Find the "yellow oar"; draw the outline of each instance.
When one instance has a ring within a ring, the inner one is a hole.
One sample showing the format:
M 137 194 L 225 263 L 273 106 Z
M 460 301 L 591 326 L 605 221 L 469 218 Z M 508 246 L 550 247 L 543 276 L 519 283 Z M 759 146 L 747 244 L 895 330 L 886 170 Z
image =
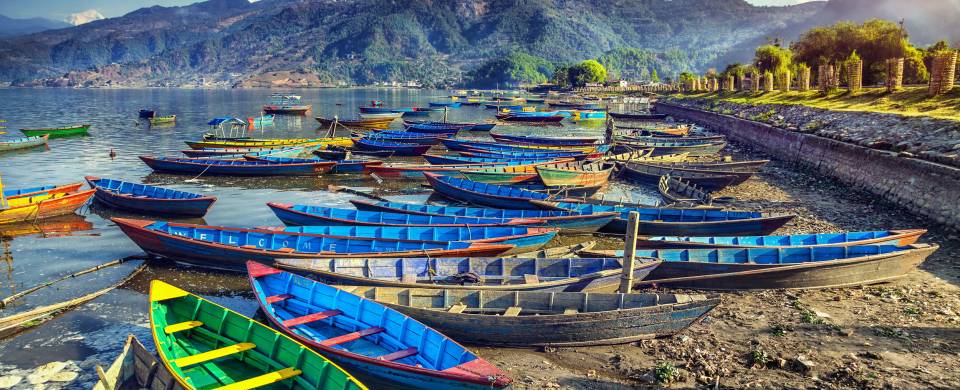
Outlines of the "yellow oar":
M 0 175 L 0 209 L 4 209 L 8 208 L 6 199 L 4 195 L 3 190 L 2 175 Z

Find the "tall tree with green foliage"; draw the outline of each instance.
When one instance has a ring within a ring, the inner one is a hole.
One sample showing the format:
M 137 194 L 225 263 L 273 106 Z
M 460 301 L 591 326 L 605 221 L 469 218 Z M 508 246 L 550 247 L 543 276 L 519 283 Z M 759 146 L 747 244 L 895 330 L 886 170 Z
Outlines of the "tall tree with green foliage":
M 778 73 L 789 69 L 792 62 L 792 52 L 788 49 L 773 45 L 763 45 L 756 49 L 754 61 L 754 66 L 762 72 Z
M 604 66 L 595 60 L 585 60 L 574 66 L 569 69 L 569 79 L 573 86 L 580 87 L 584 86 L 589 83 L 601 83 L 607 80 L 607 72 Z
M 650 78 L 651 82 L 656 83 L 660 83 L 660 81 L 661 81 L 659 77 L 656 69 L 655 68 L 651 70 Z

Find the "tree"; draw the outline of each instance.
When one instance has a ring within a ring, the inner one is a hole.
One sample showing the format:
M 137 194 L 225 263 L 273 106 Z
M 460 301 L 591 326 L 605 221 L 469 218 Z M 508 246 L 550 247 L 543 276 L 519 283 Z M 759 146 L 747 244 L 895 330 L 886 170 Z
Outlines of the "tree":
M 650 78 L 653 83 L 660 83 L 660 81 L 661 81 L 659 77 L 656 69 L 655 68 L 651 70 Z
M 555 68 L 553 73 L 552 82 L 558 86 L 566 88 L 570 86 L 570 80 L 569 76 L 571 67 L 568 65 L 560 65 Z
M 765 45 L 756 49 L 754 61 L 754 66 L 762 72 L 779 73 L 789 69 L 792 62 L 792 52 L 788 49 L 773 45 Z
M 601 65 L 597 60 L 585 60 L 569 69 L 569 79 L 573 86 L 582 87 L 589 83 L 601 83 L 605 81 L 607 77 L 607 72 L 603 65 Z
M 493 59 L 468 73 L 469 84 L 480 85 L 492 85 L 498 83 L 509 83 L 513 82 L 537 84 L 547 82 L 553 75 L 554 64 L 544 59 L 521 52 L 513 52 L 504 57 Z

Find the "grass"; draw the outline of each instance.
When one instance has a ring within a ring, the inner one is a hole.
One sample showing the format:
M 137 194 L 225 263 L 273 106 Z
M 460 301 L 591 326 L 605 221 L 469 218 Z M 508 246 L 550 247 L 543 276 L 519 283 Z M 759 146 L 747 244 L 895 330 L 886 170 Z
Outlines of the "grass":
M 655 366 L 653 372 L 655 381 L 659 384 L 668 384 L 672 382 L 676 379 L 677 374 L 677 370 L 675 366 L 670 362 L 662 361 Z
M 887 113 L 909 116 L 922 116 L 960 121 L 960 88 L 956 87 L 948 93 L 934 97 L 928 96 L 926 87 L 909 87 L 889 94 L 884 88 L 869 88 L 853 93 L 843 90 L 823 94 L 818 91 L 762 92 L 710 92 L 675 94 L 670 96 L 678 98 L 699 98 L 716 99 L 733 103 L 758 105 L 764 104 L 801 105 L 832 110 Z

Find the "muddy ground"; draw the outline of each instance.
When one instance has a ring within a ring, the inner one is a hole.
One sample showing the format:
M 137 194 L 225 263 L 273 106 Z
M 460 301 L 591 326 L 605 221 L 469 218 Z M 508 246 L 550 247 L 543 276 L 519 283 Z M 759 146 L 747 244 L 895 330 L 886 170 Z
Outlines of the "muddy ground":
M 716 195 L 737 197 L 734 208 L 768 212 L 797 214 L 797 218 L 774 234 L 890 229 L 922 227 L 930 231 L 920 240 L 942 246 L 917 270 L 897 282 L 863 287 L 804 291 L 767 291 L 722 293 L 722 304 L 706 318 L 678 336 L 616 346 L 538 350 L 477 348 L 479 353 L 509 373 L 518 389 L 567 388 L 576 389 L 649 388 L 766 388 L 957 389 L 960 383 L 960 287 L 960 235 L 917 217 L 895 205 L 779 161 L 772 161 L 760 174 L 740 185 L 726 189 Z M 735 159 L 772 159 L 768 156 L 736 143 L 729 148 Z

